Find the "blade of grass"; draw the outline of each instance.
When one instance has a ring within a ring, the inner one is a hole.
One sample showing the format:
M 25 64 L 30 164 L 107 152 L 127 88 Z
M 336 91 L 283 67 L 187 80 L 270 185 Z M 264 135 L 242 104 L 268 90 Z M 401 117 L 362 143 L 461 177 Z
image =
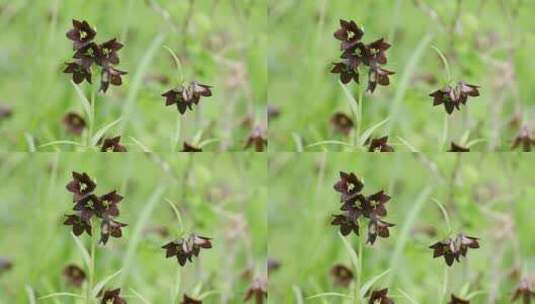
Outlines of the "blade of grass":
M 35 140 L 34 139 L 32 135 L 28 133 L 25 133 L 25 137 L 28 147 L 29 152 L 36 152 Z
M 379 280 L 386 275 L 391 272 L 391 269 L 389 269 L 373 277 L 369 280 L 362 286 L 360 290 L 360 294 L 361 298 L 364 298 L 367 293 L 372 286 Z
M 353 145 L 341 141 L 331 140 L 324 140 L 326 141 L 322 141 L 307 145 L 305 148 L 310 148 L 318 146 L 329 145 L 340 145 L 349 147 L 353 147 Z
M 141 148 L 143 152 L 151 153 L 152 151 L 145 145 L 139 141 L 135 138 L 131 136 L 130 139 L 137 145 Z
M 145 304 L 149 304 L 151 303 L 138 292 L 135 289 L 131 288 L 130 287 L 130 291 L 139 299 Z
M 65 292 L 57 292 L 59 293 L 54 293 L 44 296 L 38 298 L 38 300 L 42 300 L 51 298 L 62 297 L 68 297 L 81 298 L 81 299 L 86 298 L 77 294 Z
M 126 101 L 124 103 L 121 116 L 123 119 L 121 124 L 119 128 L 120 132 L 118 133 L 123 134 L 126 126 L 130 121 L 134 106 L 145 75 L 150 67 L 150 64 L 156 52 L 164 40 L 166 34 L 161 33 L 156 36 L 147 49 L 147 50 L 139 62 L 127 95 Z
M 412 304 L 420 304 L 415 300 L 409 295 L 404 291 L 403 290 L 398 288 L 397 291 L 404 297 Z
M 121 118 L 118 119 L 104 126 L 95 133 L 91 140 L 91 144 L 92 146 L 96 146 L 98 142 L 105 133 L 111 128 L 117 124 L 123 119 Z
M 56 140 L 58 141 L 54 141 L 39 145 L 39 148 L 42 148 L 50 146 L 59 145 L 69 145 L 80 146 L 84 146 L 84 145 L 77 142 L 66 140 Z
M 296 299 L 296 303 L 299 304 L 304 304 L 303 296 L 300 288 L 299 287 L 294 285 L 292 288 L 293 291 Z
M 71 234 L 71 235 L 74 239 L 77 246 L 82 256 L 82 258 L 87 268 L 90 268 L 91 258 L 89 253 L 83 244 L 81 240 L 72 233 Z
M 404 139 L 399 136 L 397 136 L 398 140 L 402 142 L 410 151 L 411 152 L 415 153 L 419 153 L 419 152 L 414 146 Z
M 359 145 L 363 147 L 366 141 L 371 135 L 377 129 L 389 121 L 389 118 L 387 118 L 370 127 L 365 131 L 364 131 L 360 137 L 360 140 Z
M 418 217 L 423 208 L 424 204 L 427 200 L 432 191 L 432 186 L 428 186 L 422 190 L 416 199 L 408 213 L 405 217 L 405 220 L 398 235 L 395 247 L 392 256 L 390 260 L 390 268 L 392 271 L 387 281 L 386 285 L 390 285 L 397 275 L 399 270 L 399 266 L 404 264 L 399 262 L 403 255 L 403 251 L 406 245 L 410 238 L 410 233 L 412 228 L 418 219 Z
M 297 152 L 303 152 L 303 143 L 301 137 L 296 133 L 292 133 L 292 135 L 294 142 L 295 143 Z
M 135 252 L 140 241 L 142 232 L 150 217 L 156 205 L 160 200 L 161 197 L 164 192 L 165 188 L 164 186 L 159 186 L 153 193 L 148 200 L 144 207 L 139 214 L 140 214 L 129 240 L 128 246 L 126 252 L 124 256 L 124 260 L 122 269 L 124 270 L 121 274 L 119 281 L 119 285 L 123 286 L 129 274 L 135 259 Z
M 389 116 L 390 120 L 387 126 L 386 131 L 387 135 L 391 133 L 392 128 L 394 128 L 400 116 L 399 111 L 407 90 L 410 86 L 410 81 L 418 65 L 418 63 L 423 56 L 424 52 L 428 45 L 432 41 L 433 34 L 427 33 L 420 41 L 417 46 L 414 50 L 406 65 L 403 69 L 403 73 L 397 87 L 394 99 L 390 108 L 390 112 Z
M 93 297 L 97 297 L 98 294 L 107 283 L 117 276 L 122 272 L 122 269 L 106 277 L 95 285 L 92 291 L 92 295 Z
M 25 288 L 26 292 L 29 302 L 29 304 L 36 304 L 36 300 L 35 293 L 32 287 L 28 285 L 26 285 Z
M 318 294 L 307 297 L 306 296 L 306 300 L 309 300 L 317 298 L 328 297 L 339 297 L 352 299 L 353 298 L 352 296 L 340 293 L 332 292 L 327 292 L 319 294 Z
M 433 201 L 439 208 L 444 217 L 448 230 L 447 234 L 445 235 L 449 235 L 452 231 L 452 229 L 450 219 L 448 214 L 445 208 L 441 202 L 433 198 Z

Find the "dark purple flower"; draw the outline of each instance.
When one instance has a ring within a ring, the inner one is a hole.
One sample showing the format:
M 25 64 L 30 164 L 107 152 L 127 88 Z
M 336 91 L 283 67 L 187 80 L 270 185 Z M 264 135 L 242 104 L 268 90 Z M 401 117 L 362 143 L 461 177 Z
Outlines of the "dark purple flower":
M 526 304 L 530 304 L 532 299 L 535 299 L 535 293 L 530 287 L 530 281 L 526 278 L 525 278 L 521 280 L 520 284 L 514 293 L 511 301 L 514 302 L 518 300 L 518 299 L 522 299 L 523 303 Z
M 127 149 L 122 145 L 120 143 L 121 136 L 117 136 L 112 138 L 107 138 L 102 141 L 101 152 L 127 152 Z
M 186 142 L 184 142 L 183 145 L 183 150 L 182 148 L 181 152 L 202 152 L 202 149 L 200 148 L 198 148 Z
M 85 220 L 84 220 L 79 216 L 75 214 L 71 215 L 66 215 L 66 220 L 64 221 L 64 225 L 71 226 L 72 226 L 72 231 L 74 235 L 79 236 L 85 231 L 88 235 L 91 235 L 91 226 L 89 222 Z
M 182 304 L 202 304 L 202 302 L 201 300 L 197 300 L 192 298 L 185 294 L 183 295 L 183 299 L 181 303 Z
M 448 149 L 448 152 L 470 152 L 470 149 L 459 145 L 453 142 L 451 142 L 451 146 L 449 151 Z
M 64 116 L 63 121 L 64 124 L 67 130 L 71 133 L 78 135 L 80 135 L 85 127 L 86 127 L 86 123 L 84 119 L 78 114 L 74 112 L 69 112 Z
M 388 238 L 390 235 L 388 228 L 392 227 L 396 225 L 381 220 L 377 218 L 373 218 L 369 220 L 368 229 L 368 236 L 367 243 L 371 244 L 372 245 L 375 243 L 377 236 L 384 238 Z
M 211 239 L 209 238 L 200 236 L 195 234 L 191 234 L 188 238 L 181 238 L 171 242 L 165 244 L 162 248 L 166 249 L 166 258 L 176 256 L 178 262 L 181 266 L 185 265 L 187 261 L 192 262 L 192 257 L 199 255 L 201 249 L 207 249 L 212 248 Z
M 386 289 L 376 290 L 372 291 L 368 304 L 394 304 L 394 301 L 390 298 L 388 296 L 388 288 L 384 288 Z
M 512 147 L 513 150 L 518 148 L 521 147 L 523 152 L 531 152 L 532 150 L 532 146 L 534 146 L 535 148 L 535 137 L 531 131 L 526 127 L 523 127 L 518 136 L 514 139 Z
M 13 263 L 8 258 L 0 256 L 0 274 L 7 271 L 11 270 L 12 266 L 13 268 Z
M 127 72 L 116 69 L 110 66 L 109 66 L 105 68 L 102 68 L 101 75 L 101 85 L 99 90 L 105 93 L 108 89 L 110 83 L 116 86 L 120 86 L 122 83 L 122 75 L 126 75 L 128 73 Z
M 202 97 L 207 97 L 212 96 L 211 86 L 205 85 L 200 83 L 196 81 L 192 81 L 189 86 L 182 85 L 174 89 L 172 89 L 162 94 L 162 96 L 166 98 L 166 106 L 176 104 L 178 110 L 180 114 L 184 114 L 187 109 L 192 110 L 193 104 L 197 105 Z
M 350 268 L 349 268 L 344 265 L 340 264 L 335 264 L 331 269 L 330 273 L 334 280 L 336 284 L 347 288 L 353 279 L 353 273 Z
M 101 235 L 100 242 L 104 245 L 106 244 L 110 236 L 110 235 L 115 238 L 119 238 L 122 237 L 122 228 L 127 226 L 127 224 L 121 223 L 112 219 L 112 218 L 107 217 L 109 218 L 104 218 L 101 223 Z
M 479 248 L 479 239 L 474 237 L 466 236 L 463 234 L 458 234 L 455 239 L 450 238 L 437 242 L 429 247 L 429 248 L 433 249 L 433 257 L 435 258 L 443 256 L 445 261 L 448 266 L 452 265 L 454 261 L 460 262 L 460 256 L 466 257 L 467 252 L 469 248 L 474 249 Z
M 263 278 L 258 278 L 254 280 L 252 284 L 246 292 L 246 294 L 244 298 L 244 302 L 254 299 L 255 303 L 258 304 L 262 304 L 267 302 L 268 293 L 267 288 L 267 280 Z
M 78 266 L 74 264 L 70 264 L 65 267 L 63 271 L 63 275 L 66 279 L 68 283 L 72 285 L 77 287 L 81 287 L 82 284 L 86 278 L 86 275 L 84 271 Z
M 247 140 L 247 142 L 245 146 L 245 149 L 249 149 L 250 147 L 254 147 L 255 152 L 261 152 L 265 151 L 266 148 L 268 143 L 267 138 L 264 136 L 263 131 L 260 127 L 256 127 L 249 136 Z
M 341 49 L 345 51 L 349 49 L 354 48 L 355 46 L 362 38 L 364 34 L 363 29 L 359 28 L 355 21 L 340 20 L 340 29 L 334 32 L 334 37 L 342 42 Z
M 73 171 L 72 174 L 73 180 L 68 183 L 66 187 L 68 191 L 73 193 L 74 197 L 73 201 L 77 201 L 79 200 L 88 194 L 93 192 L 96 187 L 96 183 L 85 173 L 79 173 Z
M 90 84 L 91 82 L 91 73 L 90 69 L 86 68 L 85 68 L 80 64 L 76 62 L 70 62 L 72 63 L 67 63 L 67 67 L 65 68 L 63 72 L 67 74 L 72 74 L 72 79 L 74 83 L 79 84 L 84 81 L 85 78 Z
M 453 294 L 451 294 L 451 299 L 449 303 L 447 304 L 468 304 L 471 303 L 467 300 L 464 300 L 460 298 L 459 298 Z
M 115 65 L 120 63 L 119 57 L 117 53 L 124 45 L 117 41 L 118 40 L 114 38 L 110 40 L 101 44 L 98 49 L 98 53 L 96 59 L 97 63 L 102 66 Z
M 333 220 L 331 221 L 331 225 L 336 226 L 338 225 L 340 229 L 340 233 L 345 236 L 349 235 L 352 231 L 357 235 L 359 235 L 358 213 L 354 213 L 346 212 L 343 214 L 333 215 Z
M 369 146 L 368 152 L 378 152 L 376 151 L 383 152 L 394 152 L 394 150 L 392 146 L 388 145 L 388 136 L 383 136 L 385 137 L 375 138 L 374 138 L 366 142 L 370 145 Z
M 74 49 L 79 49 L 89 43 L 94 39 L 96 35 L 96 31 L 85 21 L 79 21 L 73 19 L 72 22 L 73 28 L 69 30 L 66 34 L 67 38 L 73 41 Z
M 331 117 L 330 122 L 336 131 L 345 135 L 349 135 L 349 134 L 353 128 L 354 125 L 352 120 L 349 116 L 344 113 L 340 112 L 337 112 Z
M 118 289 L 104 291 L 102 301 L 101 299 L 101 304 L 127 304 L 126 300 L 120 297 L 120 288 L 116 288 Z
M 430 94 L 431 97 L 433 97 L 433 105 L 436 106 L 443 104 L 447 113 L 450 114 L 454 111 L 454 109 L 460 110 L 460 106 L 466 104 L 468 97 L 476 97 L 480 95 L 479 90 L 479 86 L 467 84 L 463 81 L 459 81 L 455 87 L 449 85 Z
M 337 192 L 341 193 L 341 202 L 346 202 L 351 200 L 355 200 L 362 190 L 364 185 L 358 177 L 354 173 L 350 173 L 340 172 L 340 180 L 335 183 L 334 188 Z

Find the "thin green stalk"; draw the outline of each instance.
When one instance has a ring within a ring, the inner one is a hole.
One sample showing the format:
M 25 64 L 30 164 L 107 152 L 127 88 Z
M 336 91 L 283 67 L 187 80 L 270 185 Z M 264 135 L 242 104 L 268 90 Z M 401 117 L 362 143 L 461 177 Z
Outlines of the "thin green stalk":
M 90 261 L 88 275 L 88 283 L 86 297 L 86 303 L 89 304 L 93 302 L 92 299 L 92 290 L 94 285 L 95 277 L 95 259 L 96 247 L 95 236 L 94 238 L 95 232 L 94 225 L 90 225 L 92 226 L 91 231 L 92 229 L 91 238 L 91 242 Z
M 443 63 L 446 70 L 447 76 L 447 82 L 448 84 L 453 80 L 451 70 L 448 61 L 446 57 L 438 47 L 434 46 L 432 46 L 433 50 L 438 54 Z
M 362 117 L 363 99 L 364 91 L 360 85 L 359 86 L 359 93 L 357 102 L 357 106 L 358 116 L 359 118 L 356 123 L 355 138 L 355 145 L 358 146 L 360 142 L 360 138 L 361 134 L 360 134 L 362 127 L 362 122 L 363 118 Z
M 361 302 L 361 298 L 360 293 L 362 278 L 362 265 L 363 247 L 361 238 L 359 236 L 358 255 L 358 264 L 357 268 L 356 281 L 354 293 L 354 298 L 355 304 L 360 304 Z

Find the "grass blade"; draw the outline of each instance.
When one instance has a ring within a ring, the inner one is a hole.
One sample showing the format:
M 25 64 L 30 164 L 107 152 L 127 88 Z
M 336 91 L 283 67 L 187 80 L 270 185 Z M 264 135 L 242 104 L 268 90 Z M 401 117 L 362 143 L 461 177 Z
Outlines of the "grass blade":
M 153 193 L 143 209 L 140 213 L 139 219 L 137 220 L 131 236 L 130 236 L 127 250 L 124 257 L 123 268 L 122 266 L 123 271 L 120 278 L 120 284 L 122 287 L 129 274 L 129 270 L 133 268 L 132 267 L 135 257 L 135 252 L 139 243 L 141 238 L 142 232 L 148 221 L 156 205 L 160 200 L 161 197 L 165 190 L 164 186 L 159 186 Z
M 389 269 L 373 277 L 369 280 L 361 287 L 360 294 L 361 298 L 364 298 L 369 289 L 380 279 L 390 272 L 391 270 Z
M 415 300 L 409 295 L 404 291 L 398 288 L 397 291 L 404 297 L 412 304 L 420 304 Z
M 91 140 L 91 144 L 92 146 L 96 146 L 98 142 L 105 133 L 111 128 L 117 124 L 123 119 L 121 118 L 118 119 L 104 126 L 95 133 Z
M 93 114 L 91 109 L 91 105 L 89 101 L 83 92 L 80 87 L 71 80 L 71 83 L 74 87 L 79 97 L 79 99 L 86 117 L 88 118 L 88 122 L 91 127 L 93 124 Z
M 117 276 L 122 272 L 122 269 L 108 276 L 96 284 L 93 289 L 92 292 L 93 297 L 97 297 L 98 294 L 101 289 L 110 281 Z
M 360 138 L 360 142 L 359 143 L 362 147 L 374 131 L 389 121 L 389 118 L 387 118 L 370 127 L 365 131 L 363 133 Z
M 51 298 L 62 297 L 66 297 L 83 298 L 81 299 L 86 298 L 77 294 L 65 292 L 57 292 L 59 293 L 54 293 L 44 296 L 38 298 L 38 300 L 42 300 Z
M 319 294 L 318 294 L 311 296 L 310 296 L 305 299 L 309 300 L 317 298 L 328 297 L 339 297 L 352 299 L 353 298 L 352 296 L 340 293 L 332 292 L 327 292 Z
M 135 289 L 131 288 L 130 287 L 130 291 L 139 299 L 145 304 L 149 304 L 151 303 L 138 292 Z

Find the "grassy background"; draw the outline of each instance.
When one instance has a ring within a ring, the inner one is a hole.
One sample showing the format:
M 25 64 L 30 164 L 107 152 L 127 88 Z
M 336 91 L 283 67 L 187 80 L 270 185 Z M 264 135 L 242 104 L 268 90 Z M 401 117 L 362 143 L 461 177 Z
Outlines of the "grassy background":
M 281 110 L 280 117 L 269 121 L 271 151 L 297 151 L 302 144 L 306 150 L 359 150 L 360 146 L 350 147 L 327 143 L 306 149 L 307 145 L 327 141 L 341 141 L 353 145 L 352 138 L 335 133 L 329 122 L 330 117 L 339 110 L 351 116 L 350 103 L 338 81 L 338 75 L 330 74 L 331 63 L 339 59 L 339 44 L 332 33 L 339 28 L 338 19 L 352 19 L 365 29 L 364 42 L 370 42 L 383 37 L 394 46 L 387 52 L 389 61 L 385 68 L 396 71 L 389 87 L 379 87 L 373 95 L 365 94 L 360 124 L 363 131 L 388 118 L 372 135 L 376 137 L 388 135 L 396 150 L 409 151 L 400 138 L 422 151 L 446 151 L 443 139 L 445 119 L 449 125 L 446 138 L 448 147 L 450 141 L 472 143 L 472 150 L 509 150 L 512 140 L 519 130 L 519 125 L 508 125 L 516 114 L 520 123 L 535 127 L 535 91 L 533 87 L 535 62 L 531 55 L 535 50 L 535 20 L 531 17 L 535 7 L 534 1 L 475 0 L 471 1 L 415 0 L 360 1 L 340 0 L 335 1 L 321 0 L 305 1 L 277 0 L 270 2 L 269 28 L 270 38 L 268 57 L 269 83 L 269 104 Z M 482 86 L 482 96 L 469 101 L 468 106 L 448 117 L 443 107 L 433 107 L 429 94 L 445 84 L 447 74 L 439 57 L 431 46 L 439 48 L 447 57 L 454 80 L 462 80 Z M 358 86 L 354 83 L 346 87 L 353 96 L 358 96 Z M 366 85 L 366 73 L 361 73 L 361 82 Z M 435 79 L 430 84 L 426 79 Z
M 248 269 L 251 276 L 266 275 L 267 229 L 266 211 L 267 193 L 266 158 L 260 154 L 240 155 L 207 153 L 202 155 L 149 155 L 130 153 L 126 155 L 65 153 L 46 153 L 35 155 L 22 153 L 0 154 L 0 178 L 3 184 L 0 190 L 0 256 L 9 258 L 14 264 L 12 271 L 0 273 L 0 303 L 31 303 L 26 292 L 29 287 L 39 296 L 61 291 L 81 294 L 82 290 L 68 286 L 62 275 L 63 267 L 73 262 L 83 267 L 82 256 L 70 233 L 70 227 L 62 225 L 63 215 L 72 209 L 72 196 L 65 189 L 72 170 L 84 171 L 97 180 L 97 194 L 115 189 L 126 198 L 120 205 L 121 212 L 120 221 L 128 224 L 121 239 L 111 239 L 106 246 L 97 248 L 96 261 L 97 282 L 121 269 L 122 273 L 107 284 L 107 288 L 121 287 L 126 295 L 133 296 L 132 288 L 153 303 L 172 303 L 172 291 L 179 266 L 176 259 L 167 259 L 161 246 L 178 236 L 177 220 L 166 199 L 174 201 L 180 211 L 186 230 L 213 238 L 213 249 L 203 251 L 198 259 L 182 268 L 180 298 L 184 292 L 191 296 L 200 287 L 200 293 L 218 292 L 205 299 L 204 303 L 240 303 L 252 279 L 245 274 Z M 39 301 L 39 303 L 80 303 L 64 297 Z M 166 237 L 147 232 L 159 227 L 168 229 L 170 235 Z M 143 303 L 138 298 L 128 297 L 128 303 Z M 88 246 L 90 239 L 85 233 L 80 239 Z
M 448 301 L 450 292 L 460 296 L 480 291 L 469 303 L 510 303 L 510 298 L 522 275 L 535 279 L 535 242 L 531 233 L 535 229 L 533 204 L 535 200 L 534 157 L 527 155 L 480 154 L 427 156 L 397 152 L 390 155 L 325 153 L 292 154 L 284 153 L 270 157 L 268 216 L 269 220 L 269 256 L 280 260 L 281 268 L 270 276 L 270 300 L 274 303 L 339 303 L 355 303 L 332 296 L 307 300 L 307 297 L 327 292 L 350 293 L 348 289 L 335 286 L 329 272 L 331 267 L 339 262 L 351 268 L 350 256 L 338 234 L 338 227 L 330 226 L 331 215 L 339 211 L 339 195 L 331 188 L 337 180 L 339 171 L 353 171 L 365 181 L 364 193 L 370 194 L 383 189 L 393 197 L 387 205 L 388 213 L 386 220 L 397 225 L 391 229 L 391 238 L 377 240 L 374 246 L 364 245 L 362 283 L 387 270 L 391 271 L 375 284 L 375 288 L 388 287 L 396 303 L 412 303 L 400 295 L 400 288 L 419 303 L 447 303 L 442 300 L 445 272 L 448 271 L 449 281 L 447 285 Z M 432 199 L 440 201 L 448 212 L 454 233 L 461 232 L 481 238 L 481 249 L 469 251 L 467 258 L 449 268 L 442 259 L 433 259 L 430 245 L 446 236 L 447 226 L 439 208 Z M 360 238 L 352 234 L 345 238 L 357 249 Z M 365 242 L 367 227 L 361 226 L 361 233 Z
M 0 122 L 0 150 L 15 151 L 27 151 L 34 145 L 41 151 L 73 151 L 75 147 L 68 145 L 56 145 L 39 148 L 40 145 L 59 140 L 66 140 L 85 143 L 84 139 L 66 133 L 61 121 L 66 112 L 73 111 L 83 114 L 81 103 L 68 75 L 62 73 L 63 65 L 72 55 L 71 43 L 64 35 L 71 26 L 71 19 L 85 19 L 98 30 L 96 40 L 100 42 L 115 37 L 126 46 L 119 52 L 121 60 L 119 69 L 129 71 L 121 87 L 114 87 L 105 95 L 97 95 L 95 103 L 95 131 L 119 118 L 123 120 L 107 132 L 108 136 L 122 135 L 129 150 L 144 150 L 132 138 L 151 150 L 158 151 L 177 150 L 175 139 L 179 114 L 175 107 L 164 107 L 165 99 L 159 95 L 178 85 L 179 74 L 172 58 L 163 45 L 170 47 L 182 60 L 184 76 L 187 81 L 196 80 L 214 86 L 214 96 L 203 100 L 193 112 L 188 112 L 181 121 L 178 144 L 186 141 L 197 145 L 206 140 L 216 140 L 205 146 L 205 150 L 242 150 L 248 135 L 254 126 L 266 127 L 265 107 L 267 78 L 265 58 L 267 16 L 265 1 L 242 0 L 238 1 L 197 0 L 189 1 L 156 0 L 128 1 L 0 0 L 0 25 L 4 30 L 0 38 L 0 104 L 13 108 L 13 117 Z M 93 88 L 85 82 L 80 87 L 86 96 L 90 96 Z M 154 79 L 163 77 L 167 78 L 169 83 L 160 83 Z M 98 89 L 99 77 L 94 77 L 96 84 L 94 90 Z

